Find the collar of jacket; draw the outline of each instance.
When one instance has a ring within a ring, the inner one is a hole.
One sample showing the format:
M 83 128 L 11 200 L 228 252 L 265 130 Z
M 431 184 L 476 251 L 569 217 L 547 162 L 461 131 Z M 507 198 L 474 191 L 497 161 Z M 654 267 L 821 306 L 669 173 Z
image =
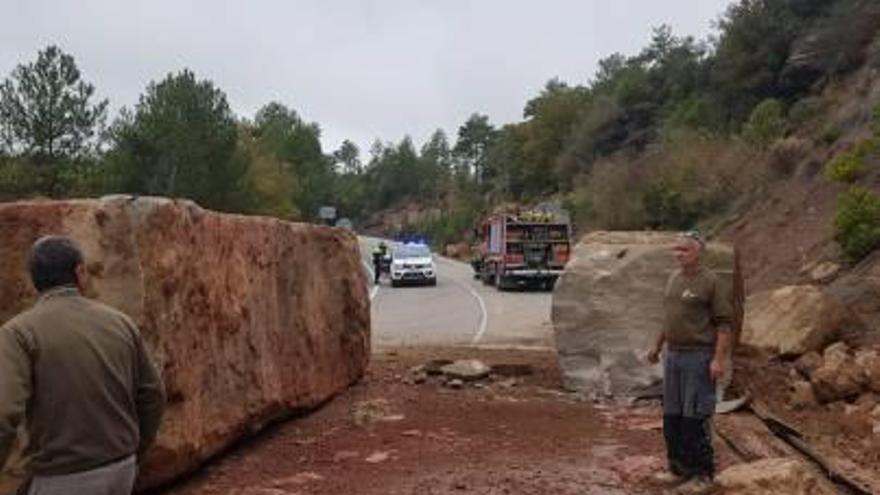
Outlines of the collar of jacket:
M 76 296 L 80 295 L 80 291 L 75 286 L 61 286 L 50 289 L 41 294 L 38 299 L 38 304 L 52 298 L 61 297 L 65 297 Z

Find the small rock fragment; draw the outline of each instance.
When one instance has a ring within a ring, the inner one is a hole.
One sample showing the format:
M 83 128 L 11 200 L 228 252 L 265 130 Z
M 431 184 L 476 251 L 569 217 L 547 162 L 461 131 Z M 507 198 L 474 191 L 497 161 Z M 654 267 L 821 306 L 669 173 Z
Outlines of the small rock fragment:
M 390 457 L 390 452 L 375 452 L 365 459 L 366 462 L 375 464 L 380 463 L 387 461 Z
M 446 386 L 453 389 L 460 389 L 462 388 L 464 384 L 462 380 L 460 379 L 452 379 L 452 380 L 447 381 Z
M 801 356 L 794 364 L 796 370 L 807 379 L 811 378 L 813 373 L 821 367 L 823 363 L 822 357 L 817 351 L 813 351 Z
M 791 389 L 789 400 L 792 407 L 797 410 L 808 409 L 816 406 L 817 402 L 812 385 L 808 382 L 801 380 L 793 383 Z
M 461 360 L 442 367 L 441 372 L 448 377 L 465 381 L 473 381 L 485 378 L 489 375 L 491 368 L 479 360 L 472 359 L 470 360 Z

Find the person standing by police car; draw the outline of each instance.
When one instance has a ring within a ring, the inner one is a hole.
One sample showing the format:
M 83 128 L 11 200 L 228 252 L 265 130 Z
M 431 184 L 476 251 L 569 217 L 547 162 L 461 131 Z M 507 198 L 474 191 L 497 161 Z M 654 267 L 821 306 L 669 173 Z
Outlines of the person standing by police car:
M 384 259 L 387 254 L 387 247 L 383 240 L 375 247 L 372 253 L 372 257 L 374 272 L 374 282 L 377 286 L 380 282 L 380 278 L 382 270 L 382 264 Z

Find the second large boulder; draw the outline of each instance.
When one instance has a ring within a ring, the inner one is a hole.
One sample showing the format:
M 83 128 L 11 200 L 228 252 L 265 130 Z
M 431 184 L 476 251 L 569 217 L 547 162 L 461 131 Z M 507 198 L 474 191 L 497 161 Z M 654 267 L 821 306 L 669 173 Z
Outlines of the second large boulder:
M 668 278 L 677 267 L 672 250 L 679 237 L 672 233 L 640 232 L 597 232 L 587 236 L 575 247 L 572 258 L 558 282 L 553 295 L 552 316 L 556 343 L 564 384 L 569 389 L 600 395 L 636 395 L 660 380 L 661 367 L 648 365 L 642 356 L 651 346 L 664 321 L 663 295 Z M 722 288 L 731 298 L 736 312 L 736 328 L 741 321 L 743 284 L 735 251 L 728 245 L 711 243 L 704 256 L 704 264 L 718 275 Z

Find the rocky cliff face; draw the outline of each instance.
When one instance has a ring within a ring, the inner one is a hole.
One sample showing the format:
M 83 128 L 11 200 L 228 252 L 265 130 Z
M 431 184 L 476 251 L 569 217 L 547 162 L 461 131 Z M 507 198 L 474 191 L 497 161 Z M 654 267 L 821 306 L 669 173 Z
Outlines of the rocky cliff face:
M 141 328 L 166 382 L 169 406 L 156 444 L 148 454 L 139 483 L 141 487 L 156 486 L 194 468 L 239 438 L 291 413 L 315 408 L 363 376 L 369 357 L 370 310 L 355 236 L 341 230 L 264 218 L 219 214 L 201 209 L 192 203 L 153 198 L 134 199 L 120 196 L 99 200 L 15 203 L 0 205 L 0 316 L 4 321 L 33 302 L 34 296 L 26 271 L 26 254 L 31 243 L 42 234 L 68 234 L 81 243 L 91 278 L 89 294 L 131 315 Z

